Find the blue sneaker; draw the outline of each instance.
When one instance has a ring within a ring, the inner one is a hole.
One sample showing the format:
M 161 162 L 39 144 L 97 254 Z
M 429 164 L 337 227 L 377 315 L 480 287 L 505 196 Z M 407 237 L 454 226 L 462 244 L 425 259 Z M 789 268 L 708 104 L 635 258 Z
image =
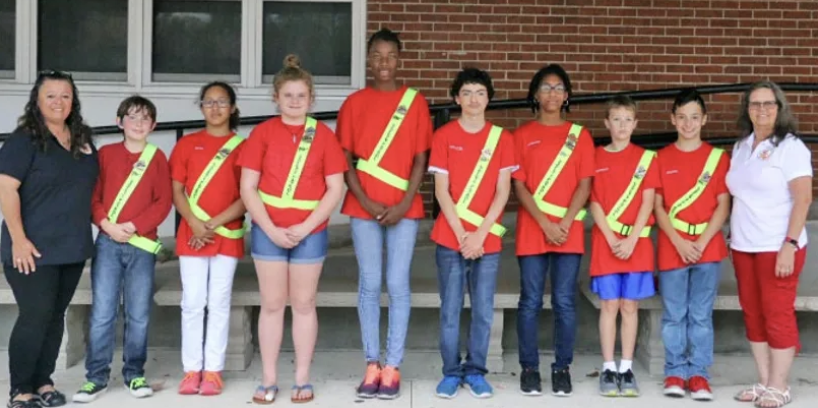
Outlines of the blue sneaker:
M 493 394 L 493 390 L 491 386 L 485 379 L 483 375 L 467 375 L 465 378 L 465 382 L 468 386 L 472 395 L 477 398 L 490 398 Z
M 458 390 L 462 383 L 461 378 L 456 376 L 446 376 L 438 383 L 436 390 L 436 396 L 441 398 L 450 399 L 456 397 Z

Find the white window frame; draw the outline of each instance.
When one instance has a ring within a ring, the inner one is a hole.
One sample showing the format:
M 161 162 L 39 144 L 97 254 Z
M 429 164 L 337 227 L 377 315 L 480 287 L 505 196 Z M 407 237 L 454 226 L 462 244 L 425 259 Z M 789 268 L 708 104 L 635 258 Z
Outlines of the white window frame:
M 331 2 L 349 2 L 352 6 L 351 78 L 349 85 L 316 84 L 316 93 L 321 97 L 335 98 L 345 96 L 366 85 L 365 58 L 367 0 L 220 0 L 225 1 L 240 1 L 242 5 L 242 40 L 240 81 L 235 84 L 240 95 L 244 97 L 268 99 L 270 95 L 270 84 L 262 81 L 263 2 L 268 1 Z M 128 0 L 127 53 L 127 81 L 90 80 L 75 76 L 76 82 L 82 86 L 85 93 L 128 93 L 139 92 L 148 95 L 170 95 L 187 96 L 198 91 L 203 82 L 211 79 L 205 75 L 191 74 L 197 82 L 169 82 L 152 80 L 152 32 L 153 0 Z M 38 70 L 37 51 L 37 0 L 16 0 L 16 28 L 15 70 L 13 78 L 0 78 L 2 89 L 14 92 L 27 93 L 36 79 Z
M 365 24 L 366 2 L 362 0 L 263 0 L 254 2 L 258 8 L 252 11 L 255 18 L 254 25 L 254 51 L 252 55 L 258 59 L 251 65 L 258 70 L 251 73 L 255 86 L 271 87 L 272 80 L 265 81 L 265 78 L 273 75 L 263 75 L 263 7 L 265 2 L 324 3 L 351 3 L 351 13 L 352 19 L 351 24 L 353 32 L 351 38 L 352 43 L 350 80 L 349 84 L 333 84 L 327 83 L 315 84 L 320 88 L 359 88 L 365 86 L 365 74 L 360 74 L 365 71 L 365 33 L 366 29 Z M 356 36 L 363 27 L 363 36 Z

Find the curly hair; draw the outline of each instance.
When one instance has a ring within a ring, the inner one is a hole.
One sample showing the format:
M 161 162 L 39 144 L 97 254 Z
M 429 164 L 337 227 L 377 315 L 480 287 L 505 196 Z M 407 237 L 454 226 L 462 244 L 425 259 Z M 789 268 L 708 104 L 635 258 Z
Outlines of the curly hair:
M 51 70 L 40 72 L 30 93 L 29 100 L 25 106 L 23 115 L 18 118 L 16 131 L 24 131 L 30 134 L 35 144 L 44 152 L 47 148 L 47 143 L 52 134 L 47 127 L 38 103 L 40 89 L 46 80 L 59 81 L 64 81 L 70 84 L 72 91 L 72 106 L 70 114 L 65 121 L 70 133 L 71 151 L 74 156 L 78 157 L 83 147 L 92 143 L 92 130 L 84 121 L 81 114 L 81 106 L 77 88 L 70 74 L 63 72 Z
M 759 89 L 770 89 L 774 94 L 778 110 L 771 141 L 775 147 L 790 134 L 797 138 L 797 121 L 792 112 L 789 104 L 782 89 L 775 83 L 770 81 L 764 80 L 751 85 L 742 97 L 737 123 L 741 133 L 741 138 L 746 138 L 755 132 L 749 114 L 749 109 L 750 97 L 753 92 Z

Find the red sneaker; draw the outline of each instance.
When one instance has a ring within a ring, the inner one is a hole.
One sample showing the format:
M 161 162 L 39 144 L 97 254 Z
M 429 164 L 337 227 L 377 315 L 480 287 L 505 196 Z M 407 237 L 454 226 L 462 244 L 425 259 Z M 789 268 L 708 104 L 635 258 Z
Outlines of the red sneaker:
M 178 393 L 182 395 L 195 395 L 199 393 L 200 386 L 201 380 L 201 372 L 191 372 L 186 373 L 178 388 Z
M 698 401 L 712 401 L 714 398 L 707 379 L 701 376 L 694 376 L 689 379 L 689 389 L 691 393 L 691 398 Z
M 665 378 L 664 383 L 664 395 L 669 397 L 682 398 L 685 396 L 685 382 L 682 378 L 675 376 L 670 376 Z
M 220 371 L 219 372 L 204 371 L 204 377 L 201 383 L 200 394 L 204 396 L 212 396 L 221 394 L 224 386 Z
M 373 398 L 377 397 L 381 379 L 381 368 L 379 363 L 368 363 L 364 379 L 358 387 L 356 392 L 358 397 L 363 398 Z

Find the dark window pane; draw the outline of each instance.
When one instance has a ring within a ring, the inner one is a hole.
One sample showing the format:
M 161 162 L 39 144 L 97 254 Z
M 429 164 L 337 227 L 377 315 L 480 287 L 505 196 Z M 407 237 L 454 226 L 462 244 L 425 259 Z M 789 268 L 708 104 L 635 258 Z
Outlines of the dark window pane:
M 128 0 L 71 0 L 70 5 L 63 0 L 38 0 L 38 66 L 42 68 L 63 70 L 79 73 L 94 73 L 74 76 L 80 79 L 118 80 L 127 80 L 127 54 Z
M 15 16 L 15 0 L 0 0 L 0 40 L 0 69 L 0 77 L 14 76 L 15 62 L 15 51 L 16 35 L 15 31 L 16 27 Z M 1 72 L 3 71 L 11 71 L 9 72 Z
M 291 53 L 297 54 L 302 62 L 302 66 L 314 75 L 317 83 L 350 84 L 351 69 L 352 29 L 352 4 L 348 2 L 344 3 L 318 2 L 282 2 L 270 1 L 263 4 L 263 63 L 262 68 L 265 82 L 271 82 L 272 76 L 282 68 L 284 58 Z
M 157 81 L 193 81 L 210 80 L 216 77 L 229 80 L 238 81 L 240 73 L 241 45 L 241 1 L 176 0 L 154 0 L 153 38 L 153 78 Z

